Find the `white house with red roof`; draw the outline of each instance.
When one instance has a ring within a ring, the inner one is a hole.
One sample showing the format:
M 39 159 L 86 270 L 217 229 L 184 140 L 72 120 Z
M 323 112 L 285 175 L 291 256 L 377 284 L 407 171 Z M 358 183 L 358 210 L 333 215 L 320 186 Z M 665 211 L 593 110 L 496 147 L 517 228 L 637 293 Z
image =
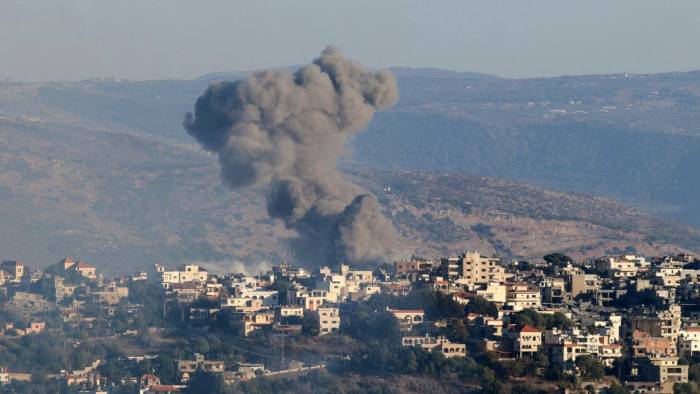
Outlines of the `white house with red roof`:
M 73 271 L 77 272 L 84 277 L 90 279 L 97 279 L 96 271 L 96 267 L 82 261 L 75 261 L 72 257 L 68 256 L 59 262 L 59 266 L 65 271 Z
M 529 325 L 526 325 L 517 327 L 514 333 L 514 351 L 521 357 L 535 354 L 539 350 L 542 345 L 542 330 Z

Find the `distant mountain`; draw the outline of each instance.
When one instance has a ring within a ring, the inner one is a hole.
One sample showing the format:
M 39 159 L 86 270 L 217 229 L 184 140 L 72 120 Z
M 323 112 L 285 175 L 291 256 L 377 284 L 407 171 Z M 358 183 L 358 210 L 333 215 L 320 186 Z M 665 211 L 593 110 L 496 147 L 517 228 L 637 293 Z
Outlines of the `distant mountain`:
M 695 174 L 700 154 L 700 72 L 649 74 L 617 74 L 525 79 L 509 79 L 480 74 L 456 72 L 436 69 L 399 67 L 393 69 L 398 78 L 401 98 L 396 108 L 378 114 L 365 133 L 354 139 L 354 162 L 376 168 L 451 171 L 516 179 L 562 190 L 606 195 L 661 216 L 700 226 L 700 178 Z M 142 81 L 96 80 L 72 83 L 22 84 L 0 84 L 0 116 L 26 115 L 64 124 L 76 122 L 92 128 L 130 133 L 166 141 L 192 143 L 181 127 L 184 112 L 191 110 L 195 100 L 211 81 L 239 77 L 246 73 L 215 73 L 193 80 Z

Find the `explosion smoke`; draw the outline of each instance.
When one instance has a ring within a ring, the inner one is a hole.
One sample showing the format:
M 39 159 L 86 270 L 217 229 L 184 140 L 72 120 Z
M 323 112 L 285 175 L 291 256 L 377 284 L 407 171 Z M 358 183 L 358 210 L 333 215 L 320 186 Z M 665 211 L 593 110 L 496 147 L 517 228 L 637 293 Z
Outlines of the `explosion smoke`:
M 363 129 L 370 121 L 375 111 L 393 105 L 399 96 L 394 76 L 387 70 L 372 72 L 346 59 L 335 48 L 326 48 L 314 62 L 294 72 L 278 71 L 262 71 L 242 81 L 213 83 L 195 103 L 195 114 L 187 113 L 183 126 L 205 149 L 217 153 L 221 166 L 221 178 L 232 189 L 255 185 L 270 186 L 267 210 L 270 217 L 282 219 L 287 227 L 295 229 L 299 237 L 292 242 L 297 257 L 305 264 L 344 262 L 365 264 L 384 261 L 391 251 L 396 231 L 383 213 L 375 197 L 343 178 L 336 165 L 349 137 Z

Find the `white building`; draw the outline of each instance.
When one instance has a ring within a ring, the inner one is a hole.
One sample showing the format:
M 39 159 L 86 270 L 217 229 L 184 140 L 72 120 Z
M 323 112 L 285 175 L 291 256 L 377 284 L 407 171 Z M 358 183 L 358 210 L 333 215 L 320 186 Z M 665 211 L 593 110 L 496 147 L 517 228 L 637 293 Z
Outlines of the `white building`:
M 340 318 L 339 309 L 335 307 L 321 307 L 317 310 L 319 317 L 319 335 L 323 335 L 336 332 L 339 330 L 340 324 Z
M 208 272 L 202 268 L 196 265 L 188 264 L 180 267 L 174 271 L 165 271 L 164 267 L 156 264 L 156 271 L 160 274 L 163 286 L 167 289 L 171 284 L 175 284 L 191 282 L 200 282 L 205 283 L 208 278 Z

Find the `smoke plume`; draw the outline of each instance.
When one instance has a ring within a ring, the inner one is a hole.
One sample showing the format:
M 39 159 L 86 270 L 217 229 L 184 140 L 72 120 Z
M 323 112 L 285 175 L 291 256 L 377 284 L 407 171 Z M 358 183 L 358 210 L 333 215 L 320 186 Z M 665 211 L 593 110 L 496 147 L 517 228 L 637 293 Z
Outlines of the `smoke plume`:
M 256 185 L 269 187 L 267 207 L 269 216 L 283 220 L 286 226 L 296 230 L 298 237 L 291 243 L 297 259 L 306 264 L 317 264 L 344 262 L 365 264 L 385 261 L 392 248 L 396 232 L 391 223 L 382 213 L 376 198 L 358 186 L 343 178 L 336 165 L 349 137 L 363 129 L 371 119 L 375 111 L 393 105 L 399 96 L 393 73 L 386 70 L 373 72 L 346 59 L 335 48 L 326 48 L 314 62 L 294 72 L 280 71 L 263 71 L 241 81 L 212 83 L 196 103 L 194 114 L 187 113 L 183 126 L 205 149 L 218 154 L 223 182 L 233 189 Z

